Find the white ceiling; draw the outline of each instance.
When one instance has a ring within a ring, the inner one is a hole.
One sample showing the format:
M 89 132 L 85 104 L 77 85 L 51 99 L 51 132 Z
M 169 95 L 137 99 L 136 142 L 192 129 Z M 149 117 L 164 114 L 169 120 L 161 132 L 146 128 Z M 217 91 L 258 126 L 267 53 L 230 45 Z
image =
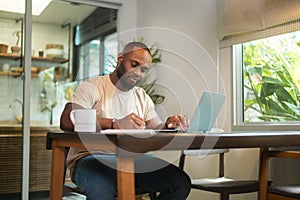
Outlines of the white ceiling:
M 93 6 L 84 5 L 80 4 L 76 4 L 64 1 L 58 0 L 52 0 L 52 1 L 42 13 L 40 16 L 33 16 L 32 19 L 33 22 L 45 23 L 63 25 L 61 24 L 71 23 L 72 27 L 80 23 L 81 22 L 94 11 L 97 7 Z M 21 14 L 14 13 L 2 11 L 0 11 L 0 18 L 13 19 L 15 20 L 20 18 L 24 16 Z

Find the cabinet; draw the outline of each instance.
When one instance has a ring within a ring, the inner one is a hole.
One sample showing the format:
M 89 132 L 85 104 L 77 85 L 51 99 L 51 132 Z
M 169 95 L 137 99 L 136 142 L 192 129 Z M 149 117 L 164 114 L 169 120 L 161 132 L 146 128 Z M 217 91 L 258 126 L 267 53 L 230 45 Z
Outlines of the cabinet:
M 19 131 L 15 131 L 4 133 L 0 133 L 0 194 L 11 193 L 17 193 L 21 192 L 22 172 L 22 143 L 21 130 Z M 29 191 L 44 191 L 49 190 L 50 184 L 51 160 L 51 151 L 46 149 L 46 131 L 31 131 L 30 144 L 30 158 L 29 181 Z

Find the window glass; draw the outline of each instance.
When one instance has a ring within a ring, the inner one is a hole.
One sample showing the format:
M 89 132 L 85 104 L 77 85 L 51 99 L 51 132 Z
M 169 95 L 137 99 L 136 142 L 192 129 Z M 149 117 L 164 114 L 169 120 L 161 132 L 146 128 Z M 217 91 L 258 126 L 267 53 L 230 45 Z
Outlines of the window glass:
M 117 33 L 114 33 L 109 35 L 104 38 L 104 72 L 103 72 L 105 75 L 110 73 L 115 69 L 117 62 L 118 50 Z
M 242 83 L 242 87 L 236 92 L 243 94 L 239 96 L 242 100 L 236 102 L 242 104 L 235 107 L 242 109 L 236 109 L 236 116 L 242 119 L 236 119 L 243 123 L 281 123 L 294 122 L 300 120 L 300 31 L 290 33 L 262 39 L 248 42 L 235 46 L 241 48 L 235 53 L 236 58 L 239 58 L 243 61 L 236 60 L 237 72 L 237 84 Z
M 96 76 L 100 74 L 100 43 L 101 45 L 100 39 L 95 39 L 79 47 L 79 58 L 79 68 L 78 73 L 76 79 L 78 80 L 82 80 L 87 78 L 90 77 Z
M 83 80 L 92 77 L 100 75 L 105 75 L 111 73 L 115 68 L 117 62 L 118 46 L 117 37 L 117 33 L 113 33 L 103 38 L 103 42 L 101 44 L 101 39 L 95 39 L 79 47 L 79 67 L 77 76 L 75 80 Z

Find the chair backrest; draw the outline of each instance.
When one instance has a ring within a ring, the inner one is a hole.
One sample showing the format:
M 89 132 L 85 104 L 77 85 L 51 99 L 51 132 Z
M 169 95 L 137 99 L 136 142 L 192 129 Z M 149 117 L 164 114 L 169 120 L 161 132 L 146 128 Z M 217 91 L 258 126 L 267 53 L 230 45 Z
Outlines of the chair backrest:
M 210 149 L 208 150 L 185 150 L 181 151 L 181 153 L 179 163 L 179 168 L 184 169 L 185 159 L 186 156 L 199 156 L 203 157 L 208 155 L 219 154 L 219 177 L 224 177 L 224 159 L 225 153 L 229 152 L 229 149 Z
M 288 185 L 284 186 L 286 187 L 281 187 L 277 186 L 274 190 L 276 189 L 278 194 L 274 195 L 273 194 L 269 194 L 268 191 L 271 193 L 273 185 L 268 184 L 268 170 L 269 166 L 268 163 L 270 158 L 291 158 L 296 159 L 294 158 L 300 159 L 300 151 L 284 151 L 270 150 L 266 148 L 262 148 L 260 151 L 260 164 L 259 175 L 260 185 L 259 196 L 259 200 L 283 199 L 300 199 L 299 195 L 300 185 L 300 183 L 297 187 L 297 190 L 293 189 L 297 186 L 293 185 L 291 190 L 287 189 Z M 297 198 L 290 198 L 287 196 L 294 196 L 293 192 L 298 191 Z M 280 195 L 280 189 L 284 189 L 286 191 L 283 191 Z

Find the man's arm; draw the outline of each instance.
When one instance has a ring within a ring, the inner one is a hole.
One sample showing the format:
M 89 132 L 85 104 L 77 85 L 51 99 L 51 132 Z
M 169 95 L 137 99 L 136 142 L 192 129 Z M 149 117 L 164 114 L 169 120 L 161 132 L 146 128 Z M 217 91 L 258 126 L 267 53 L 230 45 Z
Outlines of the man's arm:
M 70 113 L 72 110 L 79 109 L 83 108 L 83 107 L 77 104 L 71 103 L 67 103 L 65 106 L 65 107 L 61 115 L 60 122 L 60 129 L 64 131 L 72 131 L 74 130 L 74 126 L 70 118 Z
M 161 119 L 157 116 L 157 117 L 151 119 L 146 121 L 145 124 L 146 122 L 146 129 L 164 129 L 164 124 Z
M 67 103 L 62 113 L 60 120 L 60 129 L 64 131 L 74 131 L 74 126 L 70 118 L 70 113 L 72 110 L 79 109 L 84 109 L 83 107 L 77 104 L 73 103 Z M 112 119 L 104 118 L 97 118 L 97 130 L 111 128 L 112 123 Z M 115 126 L 114 128 L 116 128 Z
M 143 120 L 133 113 L 131 113 L 131 114 L 121 119 L 117 119 L 113 124 L 113 119 L 107 118 L 97 118 L 97 130 L 104 129 L 116 129 L 123 128 L 121 129 L 136 128 L 141 128 L 145 127 Z M 72 110 L 79 109 L 84 109 L 83 107 L 77 104 L 73 103 L 67 103 L 61 116 L 60 121 L 60 129 L 64 131 L 74 131 L 74 126 L 70 118 L 70 113 Z
M 180 114 L 168 117 L 165 123 L 163 123 L 159 117 L 157 117 L 153 119 L 146 121 L 146 127 L 149 129 L 168 129 L 179 128 L 183 130 L 185 130 L 188 128 L 189 124 L 188 119 L 184 116 Z

